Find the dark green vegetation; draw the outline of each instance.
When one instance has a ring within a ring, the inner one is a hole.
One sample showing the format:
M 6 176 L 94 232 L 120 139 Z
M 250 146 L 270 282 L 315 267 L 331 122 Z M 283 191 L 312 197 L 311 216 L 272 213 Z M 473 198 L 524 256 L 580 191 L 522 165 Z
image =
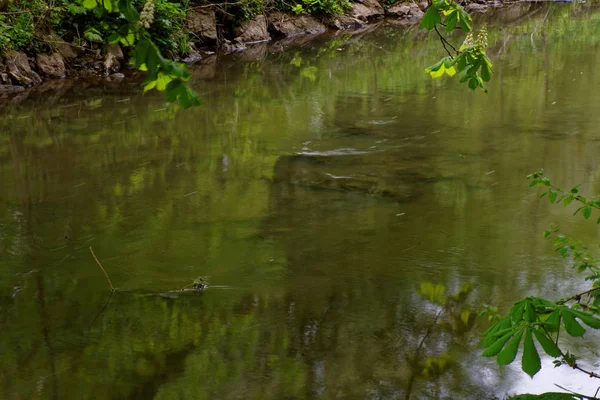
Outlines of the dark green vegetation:
M 115 31 L 132 20 L 128 11 L 123 12 L 120 5 L 129 4 L 140 13 L 147 1 L 141 0 L 114 1 L 78 0 L 11 0 L 4 10 L 0 10 L 0 54 L 10 49 L 36 53 L 48 51 L 52 45 L 47 36 L 51 29 L 68 42 L 87 48 L 94 43 L 107 43 Z M 317 15 L 331 15 L 340 14 L 347 10 L 349 4 L 348 0 L 295 0 L 291 1 L 277 0 L 243 0 L 238 2 L 202 1 L 182 1 L 154 0 L 154 17 L 147 30 L 162 52 L 174 57 L 187 55 L 190 38 L 183 27 L 188 8 L 205 7 L 216 3 L 222 11 L 219 15 L 221 24 L 229 22 L 227 18 L 239 22 L 266 12 L 280 11 L 301 13 L 305 12 Z
M 192 70 L 191 86 L 205 99 L 205 106 L 180 112 L 164 108 L 162 97 L 149 93 L 142 97 L 136 83 L 39 93 L 18 104 L 5 105 L 0 112 L 0 322 L 0 398 L 165 398 L 299 398 L 450 398 L 482 398 L 527 392 L 557 391 L 554 382 L 580 393 L 594 393 L 597 384 L 567 367 L 552 369 L 552 362 L 539 354 L 544 367 L 531 381 L 518 367 L 499 369 L 494 360 L 479 357 L 479 334 L 486 325 L 463 312 L 484 302 L 508 311 L 515 300 L 529 295 L 552 299 L 559 293 L 577 293 L 569 263 L 560 259 L 540 233 L 552 222 L 587 243 L 597 242 L 597 229 L 542 201 L 528 188 L 524 175 L 542 166 L 554 182 L 582 182 L 581 192 L 598 193 L 598 93 L 588 88 L 600 85 L 597 45 L 600 38 L 599 13 L 564 6 L 535 12 L 523 22 L 488 23 L 488 53 L 494 56 L 496 70 L 487 94 L 467 91 L 456 79 L 432 80 L 422 70 L 440 54 L 439 38 L 390 26 L 358 37 L 343 36 L 268 55 L 265 48 L 218 61 Z M 200 275 L 211 283 L 203 293 L 185 293 L 174 299 L 151 295 L 189 285 Z M 109 294 L 107 282 L 88 252 L 91 245 L 118 289 L 100 316 Z M 576 340 L 564 345 L 581 357 L 598 350 L 595 343 Z M 443 306 L 467 283 L 474 288 L 468 297 L 440 315 Z M 457 32 L 449 37 L 460 43 L 464 38 Z
M 10 49 L 22 51 L 32 54 L 50 51 L 52 44 L 47 37 L 50 30 L 54 31 L 66 41 L 85 48 L 97 43 L 106 43 L 111 41 L 113 33 L 129 21 L 125 13 L 113 12 L 119 10 L 118 2 L 106 2 L 108 9 L 93 0 L 80 1 L 72 0 L 15 0 L 10 2 L 4 14 L 0 12 L 0 54 Z M 188 2 L 172 2 L 165 0 L 155 0 L 154 19 L 148 30 L 161 50 L 176 56 L 187 54 L 189 39 L 183 28 Z M 130 4 L 140 12 L 146 2 L 134 0 Z

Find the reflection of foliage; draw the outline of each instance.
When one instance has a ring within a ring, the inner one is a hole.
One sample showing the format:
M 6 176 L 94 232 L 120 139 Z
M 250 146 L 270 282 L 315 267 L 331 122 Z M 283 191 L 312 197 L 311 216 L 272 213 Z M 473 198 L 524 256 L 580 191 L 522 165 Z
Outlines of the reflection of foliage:
M 316 73 L 318 70 L 318 68 L 314 66 L 308 66 L 301 69 L 300 74 L 301 76 L 306 78 L 313 82 L 316 80 Z
M 409 351 L 406 356 L 408 362 L 411 367 L 411 373 L 408 379 L 406 399 L 410 398 L 415 381 L 421 376 L 431 380 L 438 379 L 451 368 L 455 366 L 455 360 L 451 350 L 455 341 L 463 339 L 473 328 L 476 316 L 465 304 L 468 297 L 474 287 L 466 283 L 455 295 L 447 295 L 445 286 L 441 284 L 433 284 L 426 281 L 421 283 L 419 293 L 435 306 L 433 318 L 430 324 L 425 330 L 416 348 Z M 427 318 L 425 314 L 419 318 Z M 440 348 L 444 350 L 440 355 Z

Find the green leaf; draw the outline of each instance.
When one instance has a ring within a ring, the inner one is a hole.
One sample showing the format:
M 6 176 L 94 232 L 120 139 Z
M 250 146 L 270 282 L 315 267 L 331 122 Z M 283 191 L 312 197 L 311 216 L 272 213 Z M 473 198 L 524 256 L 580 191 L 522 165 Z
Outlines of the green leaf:
M 600 319 L 599 319 L 595 317 L 591 314 L 586 312 L 574 310 L 572 310 L 572 313 L 584 323 L 588 326 L 594 329 L 600 329 Z
M 485 82 L 489 82 L 491 78 L 491 71 L 487 65 L 485 64 L 483 64 L 481 68 L 481 77 Z
M 91 9 L 95 8 L 98 4 L 96 0 L 83 0 L 81 5 L 87 9 Z
M 111 0 L 100 0 L 99 3 L 100 4 L 109 12 L 113 12 L 117 10 L 117 5 Z
M 140 18 L 139 14 L 133 5 L 131 0 L 119 0 L 118 3 L 118 8 L 119 10 L 127 20 L 129 22 L 137 22 Z
M 502 350 L 497 356 L 497 360 L 499 365 L 507 365 L 513 362 L 516 356 L 518 349 L 523 334 L 522 330 L 515 334 L 515 335 Z
M 419 26 L 419 30 L 424 28 L 430 30 L 434 29 L 435 25 L 441 22 L 441 16 L 440 16 L 437 8 L 433 7 L 429 7 L 423 16 Z
M 554 204 L 556 200 L 557 196 L 557 192 L 554 190 L 550 190 L 548 193 L 550 203 Z
M 146 39 L 141 39 L 137 44 L 134 49 L 135 66 L 139 69 L 143 65 L 145 64 L 147 59 L 148 53 L 150 46 L 150 42 Z
M 532 338 L 531 332 L 530 328 L 526 330 L 523 348 L 522 365 L 522 370 L 532 377 L 541 369 L 541 363 L 540 358 Z
M 134 33 L 130 33 L 125 36 L 126 37 L 121 37 L 119 40 L 119 41 L 122 45 L 126 47 L 133 46 L 135 42 L 135 35 Z
M 534 307 L 530 301 L 528 301 L 525 306 L 527 321 L 532 322 L 536 322 L 537 318 L 537 315 Z
M 463 31 L 467 32 L 471 31 L 471 26 L 466 18 L 462 17 L 464 16 L 462 14 L 459 19 L 460 25 Z
M 526 300 L 522 300 L 514 304 L 510 311 L 509 316 L 512 321 L 516 323 L 517 323 L 523 320 L 523 314 L 525 310 L 525 304 Z
M 120 35 L 116 32 L 112 32 L 106 39 L 107 43 L 111 44 L 118 43 L 121 39 Z
M 479 85 L 477 80 L 473 78 L 472 77 L 469 81 L 468 85 L 470 89 L 475 90 Z
M 574 316 L 573 311 L 567 308 L 563 308 L 561 314 L 563 319 L 563 323 L 566 331 L 572 336 L 579 337 L 584 336 L 585 330 L 576 320 Z
M 99 31 L 94 28 L 90 28 L 84 32 L 84 38 L 92 42 L 102 43 L 104 40 L 101 35 Z
M 455 10 L 448 15 L 444 21 L 446 25 L 446 30 L 449 32 L 455 29 L 458 21 L 458 12 Z
M 149 46 L 146 61 L 145 63 L 148 70 L 148 80 L 155 80 L 158 78 L 159 68 L 159 61 L 160 55 L 157 48 L 154 46 Z
M 592 210 L 590 206 L 585 206 L 587 207 L 584 207 L 582 212 L 585 219 L 588 219 L 590 217 Z
M 538 341 L 542 347 L 545 353 L 552 357 L 561 357 L 561 351 L 551 339 L 543 332 L 540 330 L 536 329 L 533 331 Z
M 458 71 L 461 71 L 465 69 L 467 65 L 467 60 L 465 55 L 463 54 L 462 54 L 456 58 L 456 67 Z
M 551 332 L 555 332 L 558 331 L 559 327 L 560 319 L 560 313 L 558 310 L 554 310 L 556 311 L 553 311 L 545 322 L 546 331 L 547 330 Z
M 514 334 L 516 330 L 517 329 L 513 330 L 512 330 L 497 340 L 482 353 L 482 356 L 486 357 L 490 357 L 495 356 L 500 352 L 506 343 Z
M 441 69 L 444 63 L 445 59 L 444 58 L 442 59 L 436 63 L 426 68 L 425 71 L 429 73 L 437 71 Z
M 511 324 L 509 318 L 505 317 L 491 326 L 484 332 L 483 333 L 484 336 L 487 336 L 486 339 L 500 331 L 510 328 Z M 484 341 L 483 347 L 487 347 L 493 343 L 494 342 L 490 342 L 487 346 Z
M 201 102 L 198 96 L 194 93 L 191 90 L 182 80 L 178 79 L 169 83 L 166 90 L 167 92 L 167 101 L 171 102 L 178 101 L 180 105 L 184 108 L 188 108 L 197 105 L 201 105 Z
M 567 196 L 563 201 L 563 205 L 566 207 L 567 206 L 573 201 L 573 197 L 571 196 Z M 599 220 L 600 222 L 600 219 Z

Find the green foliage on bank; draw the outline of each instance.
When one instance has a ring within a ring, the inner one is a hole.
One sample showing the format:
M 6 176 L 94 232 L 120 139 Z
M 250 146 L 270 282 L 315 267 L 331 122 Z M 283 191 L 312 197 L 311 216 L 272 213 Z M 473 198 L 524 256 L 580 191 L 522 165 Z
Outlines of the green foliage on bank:
M 96 44 L 108 43 L 110 35 L 127 21 L 124 15 L 113 12 L 91 0 L 28 0 L 10 2 L 4 13 L 0 13 L 0 54 L 12 50 L 22 51 L 32 54 L 50 51 L 53 46 L 49 33 L 54 32 L 82 52 L 92 51 Z M 155 0 L 154 20 L 148 30 L 161 50 L 176 55 L 181 55 L 187 52 L 189 38 L 183 29 L 188 1 Z M 141 11 L 145 2 L 138 0 L 130 2 L 136 9 Z
M 81 51 L 92 50 L 97 44 L 108 43 L 112 33 L 127 21 L 122 14 L 116 13 L 92 0 L 11 0 L 5 10 L 0 10 L 0 54 L 13 50 L 22 51 L 32 54 L 42 53 L 52 50 L 53 44 L 49 37 L 49 32 L 54 32 Z M 350 2 L 345 0 L 245 0 L 238 2 L 203 1 L 190 3 L 190 0 L 154 0 L 154 19 L 148 30 L 161 52 L 177 56 L 186 55 L 191 38 L 184 28 L 187 10 L 191 7 L 215 4 L 220 6 L 215 8 L 219 22 L 233 25 L 266 12 L 280 11 L 298 14 L 310 14 L 321 16 L 340 14 L 350 9 Z M 142 11 L 145 1 L 141 0 L 132 0 L 131 3 L 137 11 Z

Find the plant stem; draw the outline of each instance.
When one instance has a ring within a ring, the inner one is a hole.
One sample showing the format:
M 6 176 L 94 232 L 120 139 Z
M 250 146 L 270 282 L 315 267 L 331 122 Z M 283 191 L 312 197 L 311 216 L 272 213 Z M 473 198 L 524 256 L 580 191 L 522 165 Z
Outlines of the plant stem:
M 576 294 L 562 301 L 556 303 L 559 304 L 564 304 L 572 300 L 576 300 L 587 294 L 589 294 L 595 291 L 600 290 L 600 288 L 596 287 L 592 288 L 583 292 Z
M 110 286 L 111 290 L 111 291 L 115 291 L 115 290 L 109 277 L 102 265 L 94 253 L 92 248 L 90 245 L 89 249 L 99 267 L 100 267 L 106 278 Z
M 595 372 L 586 370 L 580 367 L 576 364 L 572 368 L 578 370 L 587 374 L 591 377 L 600 379 L 600 375 L 599 375 L 596 373 Z
M 434 28 L 439 37 L 442 44 L 447 53 L 450 57 L 451 58 L 453 58 L 452 54 L 450 52 L 446 46 L 447 45 L 451 47 L 457 54 L 459 53 L 457 49 L 439 32 L 437 25 L 435 25 Z

